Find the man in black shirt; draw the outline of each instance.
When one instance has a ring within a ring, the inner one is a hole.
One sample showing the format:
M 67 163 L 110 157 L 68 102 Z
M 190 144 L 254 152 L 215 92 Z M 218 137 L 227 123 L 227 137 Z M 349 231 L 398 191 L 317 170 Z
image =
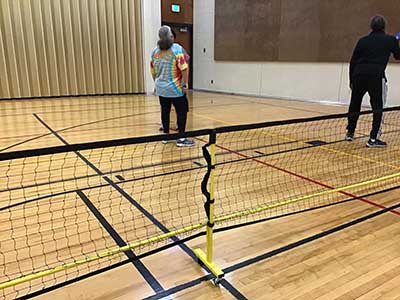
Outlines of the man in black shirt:
M 363 97 L 368 92 L 370 99 L 371 106 L 374 111 L 372 128 L 367 147 L 385 147 L 388 145 L 379 139 L 381 131 L 381 125 L 383 118 L 384 95 L 386 82 L 385 72 L 391 53 L 395 59 L 400 60 L 400 53 L 399 42 L 396 38 L 385 33 L 386 21 L 382 16 L 376 16 L 371 19 L 371 26 L 372 32 L 359 40 L 354 50 L 350 65 L 350 86 L 352 90 L 351 102 L 349 108 L 349 113 L 346 140 L 351 142 L 354 138 L 354 133 L 356 128 Z

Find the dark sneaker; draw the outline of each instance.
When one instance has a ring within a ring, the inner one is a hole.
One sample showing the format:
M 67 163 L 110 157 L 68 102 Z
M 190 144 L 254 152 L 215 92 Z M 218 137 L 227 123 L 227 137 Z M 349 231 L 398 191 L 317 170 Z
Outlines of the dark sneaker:
M 179 139 L 178 141 L 177 139 L 176 146 L 179 147 L 190 147 L 194 146 L 194 141 L 187 139 Z
M 387 147 L 387 143 L 382 141 L 378 139 L 369 139 L 368 143 L 366 145 L 367 147 L 372 148 L 382 148 Z
M 345 138 L 346 141 L 353 141 L 354 139 L 354 133 L 348 132 L 347 131 Z

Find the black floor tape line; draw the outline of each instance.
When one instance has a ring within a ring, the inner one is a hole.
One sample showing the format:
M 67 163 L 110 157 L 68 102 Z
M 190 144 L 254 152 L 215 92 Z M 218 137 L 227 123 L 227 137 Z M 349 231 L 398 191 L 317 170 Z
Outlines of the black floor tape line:
M 103 227 L 115 241 L 119 247 L 127 246 L 127 244 L 100 212 L 90 200 L 83 192 L 79 191 L 77 193 L 82 200 L 88 208 L 101 224 Z M 155 292 L 160 292 L 164 290 L 160 283 L 156 279 L 153 275 L 137 257 L 132 250 L 130 250 L 123 253 L 131 260 L 133 264 L 142 276 Z
M 114 182 L 109 178 L 107 176 L 103 176 L 103 179 L 108 183 L 116 190 L 126 199 L 142 213 L 154 224 L 161 230 L 165 233 L 171 232 L 159 221 L 149 212 L 145 209 L 134 199 L 130 195 Z M 48 125 L 36 114 L 34 113 L 34 117 L 45 127 L 52 133 L 62 142 L 66 145 L 70 144 Z M 74 153 L 97 173 L 100 175 L 105 175 L 98 168 L 91 163 L 88 159 L 78 152 Z M 197 262 L 197 258 L 193 251 L 185 244 L 179 244 L 179 247 L 186 253 L 195 261 Z M 170 238 L 175 242 L 179 241 L 179 237 L 173 236 L 175 237 Z M 226 284 L 227 287 L 232 290 L 227 289 L 230 293 L 235 291 L 230 286 Z M 209 274 L 210 270 L 204 266 L 202 266 Z M 246 299 L 244 298 L 236 298 L 236 294 L 231 294 L 237 299 Z
M 222 271 L 226 274 L 230 273 L 275 256 L 312 242 L 320 239 L 343 230 L 366 221 L 382 215 L 400 207 L 400 203 L 392 206 L 367 215 L 354 220 L 335 227 L 325 231 L 303 239 L 285 246 L 279 248 L 253 258 L 247 260 L 226 268 Z M 201 277 L 191 281 L 161 292 L 161 293 L 144 298 L 144 300 L 152 300 L 161 299 L 165 297 L 195 286 L 203 282 L 211 279 L 213 275 L 209 275 Z
M 96 217 L 111 236 L 120 247 L 127 245 L 113 228 L 100 213 L 90 200 L 86 196 L 83 192 L 79 191 L 77 193 L 87 206 L 90 210 Z M 153 276 L 148 268 L 139 260 L 135 260 L 134 265 L 138 271 L 154 291 L 163 291 L 164 289 L 154 276 Z M 61 141 L 66 145 L 70 144 L 65 140 L 56 132 L 51 128 L 36 114 L 34 114 L 35 118 L 44 126 L 54 135 Z M 82 160 L 91 168 L 100 175 L 105 175 L 81 154 L 78 152 L 74 153 Z M 103 176 L 103 179 L 114 187 L 116 185 L 111 179 L 106 176 Z M 131 259 L 135 258 L 135 254 L 131 251 L 126 253 L 127 257 Z

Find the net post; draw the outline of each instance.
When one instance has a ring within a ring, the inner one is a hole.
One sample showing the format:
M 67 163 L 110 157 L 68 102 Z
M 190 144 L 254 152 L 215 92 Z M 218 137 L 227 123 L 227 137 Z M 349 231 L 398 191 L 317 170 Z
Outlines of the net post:
M 215 185 L 215 146 L 216 138 L 211 136 L 216 132 L 212 132 L 210 139 L 210 146 L 211 166 L 209 183 L 210 191 L 210 203 L 209 208 L 207 230 L 207 261 L 213 261 L 213 235 L 214 217 L 214 213 L 215 195 L 214 191 Z
M 206 230 L 206 254 L 201 249 L 197 249 L 194 251 L 199 261 L 199 263 L 205 265 L 211 272 L 215 277 L 214 283 L 218 283 L 219 281 L 224 275 L 223 271 L 214 263 L 213 258 L 213 250 L 214 242 L 213 238 L 214 216 L 215 194 L 215 176 L 216 154 L 216 131 L 212 129 L 210 136 L 209 143 L 203 147 L 203 153 L 208 165 L 208 171 L 202 184 L 203 192 L 207 199 L 207 201 L 205 204 L 205 208 L 208 219 Z M 209 146 L 210 152 L 206 151 Z M 207 186 L 209 187 L 209 191 L 207 191 Z

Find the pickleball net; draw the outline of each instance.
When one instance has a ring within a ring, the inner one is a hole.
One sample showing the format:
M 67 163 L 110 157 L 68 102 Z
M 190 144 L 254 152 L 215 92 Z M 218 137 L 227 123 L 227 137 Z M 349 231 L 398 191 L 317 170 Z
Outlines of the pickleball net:
M 355 198 L 400 185 L 400 162 L 397 158 L 400 153 L 400 125 L 399 112 L 395 109 L 385 113 L 382 138 L 390 145 L 382 149 L 373 149 L 365 147 L 371 129 L 372 113 L 362 114 L 359 120 L 355 140 L 351 142 L 345 141 L 347 115 L 328 116 L 270 123 L 266 124 L 254 124 L 216 129 L 215 205 L 216 205 L 215 215 L 217 226 L 223 226 L 254 221 L 259 219 L 275 217 Z
M 361 113 L 354 142 L 344 141 L 347 115 L 334 115 L 311 118 L 243 125 L 189 132 L 185 135 L 194 139 L 197 146 L 180 150 L 172 143 L 161 143 L 165 136 L 143 137 L 5 153 L 0 154 L 0 292 L 3 299 L 14 299 L 93 273 L 126 260 L 129 252 L 138 255 L 160 251 L 167 245 L 177 243 L 178 239 L 194 236 L 206 228 L 221 229 L 267 219 L 350 200 L 359 200 L 364 195 L 398 187 L 400 183 L 400 133 L 399 108 L 386 109 L 382 138 L 390 145 L 384 149 L 370 149 L 365 146 L 371 126 L 372 112 Z

